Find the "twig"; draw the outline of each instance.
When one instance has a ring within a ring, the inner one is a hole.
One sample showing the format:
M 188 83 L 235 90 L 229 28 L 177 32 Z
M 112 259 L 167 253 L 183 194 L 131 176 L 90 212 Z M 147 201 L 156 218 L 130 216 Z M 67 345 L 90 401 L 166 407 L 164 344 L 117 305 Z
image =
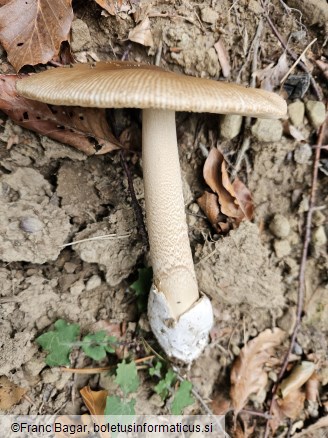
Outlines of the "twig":
M 272 21 L 267 10 L 263 1 L 264 0 L 260 0 L 262 8 L 264 9 L 264 13 L 267 20 L 273 32 L 282 45 L 283 47 L 292 58 L 295 62 L 296 61 L 298 57 L 297 56 L 287 45 L 279 32 Z M 320 101 L 324 98 L 321 91 L 319 87 L 304 62 L 300 61 L 299 65 L 302 70 L 309 75 L 312 87 L 317 97 Z
M 317 38 L 316 38 L 308 44 L 301 54 L 296 60 L 293 65 L 292 65 L 288 71 L 281 80 L 280 83 L 280 85 L 284 85 L 283 84 L 290 74 L 294 69 L 300 61 L 301 59 L 307 51 L 317 40 Z
M 304 238 L 301 261 L 298 280 L 298 295 L 297 302 L 296 319 L 291 338 L 288 350 L 284 358 L 283 363 L 278 376 L 277 382 L 273 388 L 272 393 L 270 407 L 270 414 L 272 414 L 273 405 L 273 401 L 277 391 L 279 382 L 280 382 L 287 368 L 290 355 L 294 347 L 297 335 L 301 325 L 303 307 L 305 290 L 305 272 L 308 252 L 311 239 L 311 230 L 313 213 L 316 209 L 315 204 L 316 200 L 317 182 L 321 149 L 322 148 L 318 147 L 315 150 L 315 154 L 312 177 L 312 183 L 309 204 L 309 208 L 306 219 Z M 319 131 L 317 145 L 321 146 L 323 142 L 328 116 L 321 126 Z M 269 426 L 267 422 L 265 436 L 267 438 L 269 431 Z
M 234 168 L 232 168 L 231 172 L 231 176 L 233 180 L 240 169 L 241 164 L 246 152 L 250 146 L 250 136 L 249 131 L 251 124 L 251 117 L 247 117 L 245 121 L 244 129 L 245 135 L 240 149 L 237 156 Z M 258 54 L 261 36 L 263 28 L 263 22 L 262 18 L 260 18 L 255 36 L 253 42 L 253 49 L 252 70 L 251 81 L 250 86 L 255 88 L 256 83 L 256 79 L 253 73 L 257 70 L 258 58 Z
M 115 233 L 111 234 L 96 236 L 79 240 L 65 244 L 61 245 L 60 248 L 62 248 L 75 245 L 80 243 L 89 242 L 87 241 L 105 240 L 118 239 L 122 239 L 130 237 L 132 233 L 130 232 L 126 232 L 128 233 L 122 234 L 120 235 Z
M 124 155 L 124 151 L 121 151 L 120 154 L 121 162 L 127 177 L 129 190 L 130 192 L 132 205 L 135 212 L 136 218 L 138 225 L 139 231 L 143 242 L 146 248 L 150 247 L 149 246 L 148 237 L 143 218 L 142 210 L 138 201 L 135 194 L 132 177 Z

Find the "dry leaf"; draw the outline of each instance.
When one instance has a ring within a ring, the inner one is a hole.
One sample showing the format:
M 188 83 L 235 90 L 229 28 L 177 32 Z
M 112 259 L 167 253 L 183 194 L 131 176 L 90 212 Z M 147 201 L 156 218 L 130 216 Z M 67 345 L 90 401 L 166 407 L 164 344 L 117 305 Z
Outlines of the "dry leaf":
M 95 416 L 100 416 L 104 415 L 104 411 L 106 406 L 106 401 L 108 394 L 108 390 L 92 391 L 89 386 L 84 386 L 80 391 L 82 398 L 90 413 Z
M 263 69 L 258 70 L 253 73 L 258 79 L 260 83 L 261 88 L 266 90 L 271 91 L 275 88 L 280 85 L 280 81 L 285 75 L 289 69 L 286 51 L 280 57 L 276 65 L 272 64 Z
M 0 75 L 0 109 L 4 112 L 16 123 L 23 127 L 47 136 L 60 142 L 65 143 L 82 151 L 88 155 L 99 154 L 103 154 L 118 148 L 121 146 L 109 129 L 106 118 L 106 114 L 104 109 L 100 109 L 72 107 L 49 106 L 43 103 L 26 99 L 18 95 L 15 88 L 15 84 L 19 77 L 12 75 Z
M 218 199 L 216 194 L 210 193 L 205 191 L 203 195 L 197 199 L 197 202 L 200 207 L 206 215 L 212 225 L 216 231 L 220 233 L 221 231 L 218 226 L 219 216 L 220 218 L 220 211 L 218 203 Z
M 16 385 L 12 382 L 5 376 L 0 376 L 0 411 L 4 411 L 9 409 L 20 401 L 23 396 L 27 391 L 27 388 L 22 388 Z
M 123 0 L 95 0 L 98 4 L 110 14 L 113 15 L 115 15 L 120 12 L 122 6 Z
M 234 363 L 231 372 L 230 378 L 232 387 L 231 386 L 230 394 L 235 412 L 238 413 L 246 404 L 249 396 L 254 393 L 257 393 L 264 388 L 267 382 L 267 374 L 263 369 L 266 362 L 274 352 L 274 348 L 281 344 L 285 336 L 285 332 L 278 328 L 276 328 L 272 331 L 268 329 L 246 344 L 241 351 L 239 356 Z
M 221 37 L 214 45 L 214 47 L 218 55 L 219 62 L 221 67 L 223 76 L 226 78 L 230 76 L 231 68 L 229 60 L 229 56 L 222 39 Z
M 291 393 L 300 388 L 307 382 L 314 372 L 316 367 L 314 363 L 307 361 L 302 361 L 301 364 L 295 366 L 289 376 L 281 382 L 278 389 L 278 393 L 281 394 L 282 398 L 284 399 Z
M 45 64 L 53 58 L 59 51 L 62 41 L 67 40 L 73 18 L 73 11 L 71 5 L 71 0 L 12 0 L 0 8 L 0 39 L 1 43 L 7 52 L 9 61 L 18 72 L 25 65 L 35 65 L 41 63 Z
M 304 408 L 305 394 L 298 389 L 291 392 L 283 399 L 278 398 L 273 400 L 272 405 L 272 412 L 273 418 L 269 420 L 269 424 L 273 432 L 273 434 L 282 423 L 286 417 L 294 420 L 299 417 L 301 413 Z
M 313 433 L 321 429 L 327 429 L 328 427 L 328 415 L 326 416 L 321 418 L 315 423 L 310 426 L 299 433 L 293 435 L 293 438 L 318 438 L 318 434 Z M 324 431 L 323 430 L 322 438 L 326 438 L 325 435 L 327 436 L 326 432 Z
M 220 207 L 219 211 L 238 224 L 245 219 L 252 219 L 254 213 L 254 209 L 251 194 L 247 188 L 237 177 L 232 184 L 230 181 L 223 155 L 214 147 L 209 154 L 204 165 L 203 175 L 206 182 L 209 186 L 218 196 Z M 203 194 L 200 206 L 208 217 L 218 232 L 218 224 L 221 230 L 228 231 L 230 226 L 227 222 L 217 216 L 217 210 L 214 205 L 214 198 Z
M 154 44 L 152 35 L 151 30 L 151 26 L 150 21 L 148 17 L 147 17 L 133 29 L 129 32 L 128 38 L 129 40 L 142 45 L 152 47 Z
M 306 400 L 310 402 L 317 402 L 319 399 L 319 394 L 320 382 L 319 377 L 317 373 L 314 373 L 306 383 L 305 387 L 306 395 Z

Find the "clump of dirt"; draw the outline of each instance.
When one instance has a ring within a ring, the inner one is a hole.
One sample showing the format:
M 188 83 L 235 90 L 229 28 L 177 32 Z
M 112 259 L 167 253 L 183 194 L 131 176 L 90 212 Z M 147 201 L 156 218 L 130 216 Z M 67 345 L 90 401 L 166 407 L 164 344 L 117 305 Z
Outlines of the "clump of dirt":
M 2 260 L 10 262 L 15 261 L 25 261 L 39 263 L 43 263 L 57 258 L 61 250 L 61 245 L 65 242 L 70 230 L 69 217 L 59 208 L 50 185 L 39 172 L 31 168 L 18 168 L 15 172 L 1 177 L 0 220 L 0 256 Z
M 216 242 L 207 241 L 202 249 L 198 251 L 197 255 L 200 260 L 196 265 L 196 273 L 200 289 L 212 298 L 214 302 L 222 301 L 234 305 L 247 304 L 253 308 L 261 307 L 265 308 L 280 307 L 284 305 L 284 288 L 280 273 L 270 261 L 268 249 L 262 245 L 258 228 L 255 224 L 244 222 L 236 230 L 232 230 L 228 236 Z

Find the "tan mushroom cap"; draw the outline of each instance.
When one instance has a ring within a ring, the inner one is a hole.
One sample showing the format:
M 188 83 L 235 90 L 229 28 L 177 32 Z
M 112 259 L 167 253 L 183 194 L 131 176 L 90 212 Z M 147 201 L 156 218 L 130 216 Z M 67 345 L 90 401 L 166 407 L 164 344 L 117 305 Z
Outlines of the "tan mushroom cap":
M 92 64 L 77 64 L 72 67 L 51 69 L 41 73 L 30 76 L 17 82 L 17 89 L 20 94 L 28 98 L 55 105 L 62 105 L 103 108 L 138 108 L 165 109 L 177 111 L 204 112 L 224 114 L 238 114 L 249 116 L 268 118 L 280 118 L 286 114 L 286 103 L 279 95 L 259 89 L 247 88 L 235 84 L 181 75 L 166 71 L 158 67 L 142 64 L 120 61 L 113 62 L 100 62 Z

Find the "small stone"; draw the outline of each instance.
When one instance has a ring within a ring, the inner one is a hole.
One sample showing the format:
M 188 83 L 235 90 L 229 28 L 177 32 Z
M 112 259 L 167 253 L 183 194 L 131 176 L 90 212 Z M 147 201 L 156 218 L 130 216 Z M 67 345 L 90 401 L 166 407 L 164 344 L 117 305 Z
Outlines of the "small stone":
M 203 21 L 210 24 L 215 24 L 219 17 L 219 14 L 210 7 L 205 7 L 201 9 L 201 17 L 202 21 Z
M 89 42 L 90 44 L 91 38 L 91 37 L 89 29 L 87 25 L 84 21 L 80 19 L 77 19 L 72 22 L 71 33 L 71 47 L 73 52 L 77 52 L 81 50 L 86 47 Z
M 301 356 L 303 354 L 303 350 L 301 346 L 296 342 L 295 343 L 293 349 L 293 353 L 299 356 Z
M 268 375 L 269 379 L 274 382 L 277 382 L 278 378 L 277 374 L 275 372 L 271 371 L 270 371 Z
M 196 203 L 192 203 L 189 207 L 190 212 L 194 214 L 198 214 L 200 210 L 200 208 L 198 204 Z
M 268 142 L 275 142 L 280 141 L 282 136 L 283 130 L 282 124 L 279 120 L 265 119 L 258 119 L 252 127 L 252 133 L 259 141 Z
M 77 296 L 81 294 L 85 288 L 85 286 L 83 280 L 77 280 L 70 288 L 70 292 L 73 296 Z
M 312 150 L 309 144 L 301 144 L 297 146 L 294 152 L 294 159 L 296 163 L 301 164 L 307 164 L 309 161 L 312 155 Z
M 196 224 L 197 220 L 197 219 L 194 215 L 190 214 L 188 214 L 187 217 L 187 222 L 188 226 L 192 227 L 193 226 Z
M 291 247 L 289 242 L 287 241 L 289 240 L 275 240 L 274 243 L 274 249 L 277 257 L 280 259 L 284 257 L 289 255 L 291 252 Z
M 272 220 L 269 226 L 270 230 L 273 234 L 275 236 L 279 238 L 285 238 L 289 235 L 290 231 L 290 226 L 289 222 L 287 218 L 280 214 L 276 214 Z
M 312 244 L 316 247 L 320 247 L 327 244 L 327 238 L 324 226 L 321 225 L 315 229 L 312 235 Z
M 94 276 L 90 277 L 86 284 L 86 290 L 89 291 L 94 289 L 100 286 L 101 284 L 101 278 L 97 275 L 92 275 Z
M 21 229 L 26 232 L 31 234 L 36 233 L 40 231 L 44 228 L 44 224 L 38 218 L 30 216 L 21 219 L 19 224 Z
M 290 334 L 294 331 L 293 330 L 296 320 L 296 311 L 294 307 L 289 307 L 285 312 L 282 317 L 277 320 L 277 326 L 281 329 L 285 331 L 286 333 Z
M 288 105 L 288 112 L 289 118 L 291 122 L 295 127 L 299 127 L 303 124 L 305 109 L 304 103 L 300 101 L 296 101 Z
M 77 268 L 77 265 L 74 263 L 70 262 L 66 262 L 64 265 L 64 269 L 67 273 L 71 274 L 74 273 Z
M 306 109 L 308 117 L 310 121 L 314 128 L 318 128 L 321 126 L 325 119 L 325 105 L 323 102 L 315 101 L 310 101 L 306 102 Z
M 230 140 L 236 137 L 240 132 L 242 124 L 243 118 L 242 116 L 238 115 L 228 114 L 230 115 L 224 115 L 221 120 L 220 127 L 220 135 L 225 139 Z
M 149 322 L 149 321 L 146 314 L 144 312 L 139 319 L 138 324 L 139 329 L 143 330 L 145 332 L 151 332 L 151 328 Z
M 238 357 L 240 353 L 240 349 L 237 345 L 233 344 L 231 349 L 233 354 L 237 357 Z

